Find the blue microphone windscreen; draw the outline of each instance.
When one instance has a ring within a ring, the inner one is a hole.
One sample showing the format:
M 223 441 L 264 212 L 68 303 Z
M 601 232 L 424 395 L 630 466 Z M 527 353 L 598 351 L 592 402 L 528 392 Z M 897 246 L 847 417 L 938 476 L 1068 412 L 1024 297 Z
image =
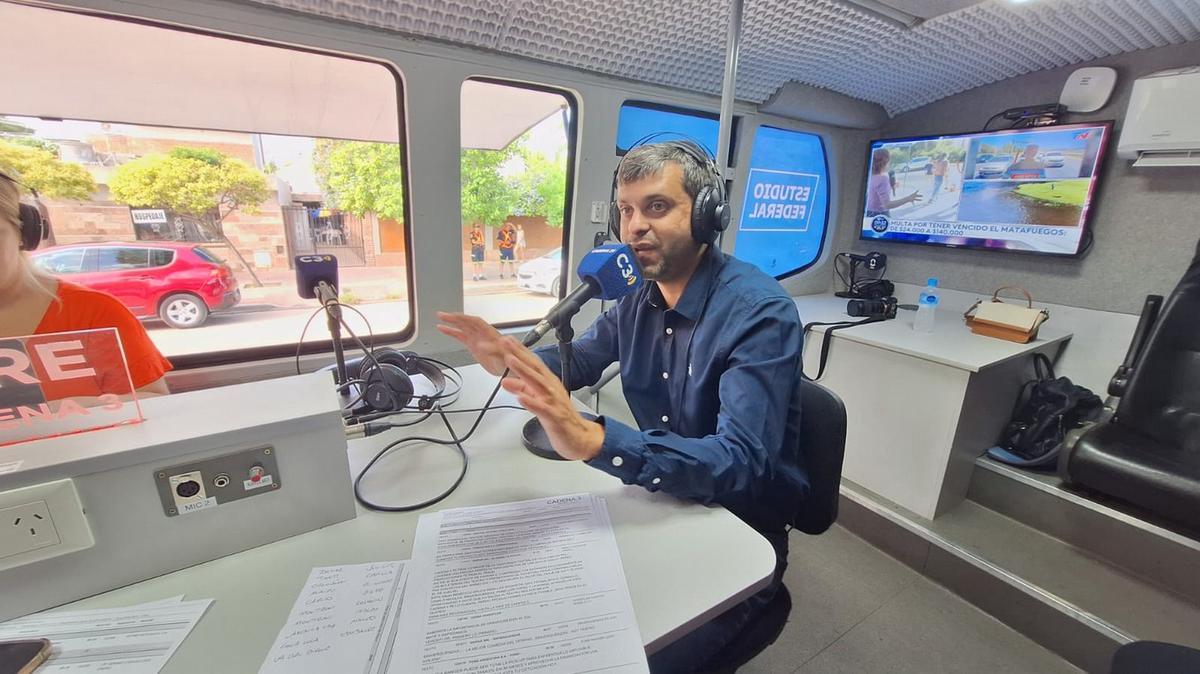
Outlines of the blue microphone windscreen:
M 618 243 L 608 243 L 593 249 L 584 256 L 578 268 L 578 275 L 581 280 L 593 279 L 599 287 L 598 298 L 605 300 L 614 300 L 631 293 L 639 288 L 643 280 L 642 273 L 633 250 L 628 244 Z

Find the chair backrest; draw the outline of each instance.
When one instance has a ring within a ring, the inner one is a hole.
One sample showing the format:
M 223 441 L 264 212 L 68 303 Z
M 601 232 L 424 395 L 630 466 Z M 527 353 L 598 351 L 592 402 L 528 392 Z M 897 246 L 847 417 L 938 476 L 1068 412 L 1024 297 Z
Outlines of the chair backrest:
M 1166 445 L 1200 452 L 1200 244 L 1196 255 L 1183 277 L 1163 306 L 1138 358 L 1124 395 L 1117 409 L 1116 422 L 1146 435 Z
M 793 523 L 795 528 L 809 534 L 820 534 L 827 530 L 837 518 L 841 475 L 846 440 L 847 422 L 846 408 L 842 400 L 830 390 L 810 380 L 800 377 L 799 388 L 800 405 L 799 448 L 810 482 L 810 490 L 800 507 Z

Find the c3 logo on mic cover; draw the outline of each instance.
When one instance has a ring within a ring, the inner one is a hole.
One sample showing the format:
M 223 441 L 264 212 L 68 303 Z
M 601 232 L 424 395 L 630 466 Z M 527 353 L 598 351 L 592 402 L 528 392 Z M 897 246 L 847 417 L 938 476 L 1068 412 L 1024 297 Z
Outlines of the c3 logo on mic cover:
M 627 254 L 622 253 L 617 256 L 618 267 L 628 286 L 633 286 L 637 281 L 637 276 L 632 264 Z

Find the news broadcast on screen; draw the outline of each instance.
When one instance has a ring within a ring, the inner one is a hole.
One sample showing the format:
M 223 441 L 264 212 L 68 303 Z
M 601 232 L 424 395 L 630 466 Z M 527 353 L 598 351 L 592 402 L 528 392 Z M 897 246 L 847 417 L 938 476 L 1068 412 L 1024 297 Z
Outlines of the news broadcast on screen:
M 1108 122 L 965 134 L 877 141 L 872 142 L 860 238 L 947 246 L 1030 252 L 1055 255 L 1076 255 L 1085 244 L 1085 234 L 1111 127 Z

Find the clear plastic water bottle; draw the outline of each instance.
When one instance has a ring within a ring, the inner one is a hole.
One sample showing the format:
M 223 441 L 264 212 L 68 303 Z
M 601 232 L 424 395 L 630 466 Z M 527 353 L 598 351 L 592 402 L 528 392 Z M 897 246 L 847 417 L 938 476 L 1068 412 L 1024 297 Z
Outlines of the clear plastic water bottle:
M 912 328 L 917 332 L 930 333 L 934 331 L 936 309 L 941 300 L 938 291 L 938 278 L 929 278 L 926 286 L 920 295 L 917 312 Z

